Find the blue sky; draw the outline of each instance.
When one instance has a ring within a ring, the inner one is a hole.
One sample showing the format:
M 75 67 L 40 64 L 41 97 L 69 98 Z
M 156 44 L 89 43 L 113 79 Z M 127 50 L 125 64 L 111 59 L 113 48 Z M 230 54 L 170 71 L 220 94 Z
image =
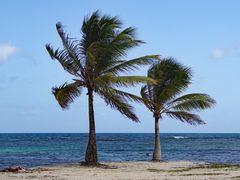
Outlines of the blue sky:
M 51 43 L 56 47 L 61 47 L 61 43 L 54 26 L 59 20 L 64 24 L 67 32 L 73 37 L 81 38 L 80 29 L 83 17 L 98 9 L 104 14 L 117 15 L 124 22 L 124 27 L 133 26 L 137 28 L 137 37 L 147 43 L 129 52 L 129 58 L 150 54 L 159 54 L 163 57 L 172 56 L 182 63 L 191 67 L 194 72 L 193 83 L 186 92 L 198 92 L 207 93 L 217 100 L 217 104 L 215 108 L 200 113 L 201 117 L 206 121 L 207 125 L 195 127 L 182 123 L 172 119 L 164 118 L 160 125 L 160 132 L 227 132 L 240 133 L 240 123 L 238 115 L 240 98 L 239 94 L 240 90 L 239 80 L 240 76 L 240 25 L 239 21 L 240 13 L 240 1 L 236 0 L 227 1 L 211 0 L 191 1 L 193 0 L 169 1 L 151 0 L 147 1 L 127 0 L 116 1 L 104 0 L 99 1 L 95 0 L 88 1 L 78 0 L 50 0 L 29 1 L 6 0 L 0 2 L 0 15 L 1 19 L 0 40 L 0 132 L 88 132 L 88 117 L 87 100 L 84 94 L 66 111 L 62 111 L 51 93 L 51 88 L 73 79 L 61 67 L 57 62 L 50 59 L 44 47 L 46 43 Z M 142 123 L 135 123 L 125 118 L 118 112 L 107 107 L 101 99 L 95 98 L 95 111 L 97 132 L 153 132 L 153 120 L 152 115 L 143 105 L 133 104 Z M 145 75 L 147 68 L 143 68 L 138 74 Z M 138 95 L 139 88 L 130 90 Z

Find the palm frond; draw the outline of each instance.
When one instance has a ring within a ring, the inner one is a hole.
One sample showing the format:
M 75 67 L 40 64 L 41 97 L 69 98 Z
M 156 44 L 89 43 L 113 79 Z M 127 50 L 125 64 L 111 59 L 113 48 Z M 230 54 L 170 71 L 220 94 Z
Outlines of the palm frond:
M 177 62 L 172 58 L 165 58 L 160 61 L 160 62 L 156 63 L 149 69 L 148 73 L 148 77 L 150 77 L 158 81 L 157 85 L 153 85 L 152 90 L 153 88 L 153 94 L 155 102 L 159 102 L 164 103 L 175 97 L 184 90 L 186 89 L 191 82 L 191 69 L 188 67 L 186 67 L 181 64 Z
M 124 99 L 126 100 L 124 101 L 129 101 L 139 103 L 143 103 L 144 101 L 144 99 L 138 96 L 127 92 L 112 88 L 109 88 L 110 90 L 111 91 L 118 95 L 119 96 L 120 96 Z
M 110 74 L 106 74 L 108 75 L 104 75 L 100 76 L 94 80 L 94 84 L 96 84 L 100 86 L 105 85 L 113 86 L 118 87 L 130 87 L 135 86 L 141 83 L 147 83 L 152 84 L 156 83 L 156 81 L 148 77 L 144 76 L 114 76 Z
M 189 111 L 196 110 L 198 111 L 213 107 L 216 102 L 216 101 L 209 96 L 210 95 L 197 93 L 191 93 L 193 94 L 188 94 L 180 97 L 168 103 L 171 109 L 172 108 L 176 110 L 184 110 Z
M 58 60 L 60 64 L 61 64 L 64 69 L 65 70 L 71 74 L 72 75 L 76 76 L 80 76 L 79 69 L 79 65 L 76 61 L 69 57 L 68 53 L 65 49 L 63 50 L 58 50 L 60 49 L 54 50 L 49 43 L 48 45 L 47 43 L 46 48 L 51 58 L 54 59 Z
M 110 106 L 110 107 L 117 110 L 122 114 L 128 118 L 136 122 L 139 122 L 139 120 L 135 113 L 133 111 L 133 107 L 124 100 L 124 98 L 123 98 L 116 93 L 113 92 L 106 89 L 98 89 L 97 92 L 104 100 L 108 106 L 109 104 Z
M 126 61 L 119 61 L 119 62 L 116 66 L 114 63 L 114 66 L 109 69 L 106 70 L 102 72 L 102 74 L 109 73 L 111 73 L 117 75 L 120 73 L 129 72 L 129 71 L 138 70 L 140 66 L 152 64 L 154 61 L 159 60 L 160 60 L 160 56 L 158 55 L 147 55 L 149 56 L 144 56 L 130 60 Z
M 106 70 L 115 65 L 119 58 L 126 55 L 129 49 L 139 45 L 139 44 L 144 43 L 140 40 L 135 40 L 135 29 L 131 27 L 125 29 L 121 31 L 120 29 L 122 25 L 118 17 L 114 17 L 106 16 L 100 17 L 99 11 L 95 11 L 91 16 L 85 18 L 82 26 L 82 32 L 83 36 L 80 44 L 81 54 L 84 54 L 86 61 L 87 69 L 89 69 L 93 72 L 94 76 L 100 76 L 101 72 Z
M 83 22 L 82 25 L 81 32 L 82 30 L 82 38 L 80 44 L 81 50 L 83 54 L 87 54 L 86 53 L 87 48 L 91 45 L 91 43 L 95 42 L 99 40 L 99 28 L 98 23 L 100 18 L 100 14 L 99 11 L 95 11 L 90 17 L 85 17 Z
M 168 111 L 166 112 L 165 112 L 167 116 L 171 117 L 169 118 L 174 118 L 180 120 L 182 122 L 186 122 L 190 124 L 191 125 L 197 125 L 204 124 L 206 123 L 202 120 L 201 119 L 198 115 L 194 114 L 184 111 Z
M 88 48 L 92 43 L 102 41 L 108 41 L 114 36 L 116 29 L 122 28 L 121 27 L 122 23 L 117 16 L 113 17 L 112 17 L 105 15 L 101 17 L 99 11 L 95 11 L 90 17 L 85 17 L 81 28 L 83 36 L 81 41 L 80 44 L 83 54 L 85 54 Z
M 62 41 L 63 46 L 72 62 L 77 68 L 78 66 L 78 71 L 79 69 L 83 70 L 83 67 L 80 61 L 81 59 L 81 55 L 82 55 L 80 50 L 79 41 L 69 37 L 69 36 L 63 29 L 63 27 L 61 23 L 59 21 L 56 25 L 56 28 L 59 35 Z
M 60 49 L 54 50 L 49 43 L 48 45 L 47 43 L 46 48 L 52 59 L 54 59 L 58 60 L 65 70 L 69 72 L 70 74 L 80 76 L 80 70 L 83 70 L 83 66 L 82 66 L 80 61 L 82 58 L 81 59 L 81 54 L 79 46 L 79 43 L 74 40 L 68 36 L 63 29 L 63 27 L 61 23 L 60 22 L 56 24 L 56 28 L 59 35 L 62 41 L 62 42 L 64 49 L 62 50 L 58 50 Z
M 115 57 L 116 60 L 118 57 L 125 56 L 127 52 L 129 49 L 137 46 L 144 42 L 143 41 L 135 39 L 135 33 L 136 29 L 132 27 L 128 27 L 120 32 L 115 32 L 115 36 L 113 37 L 112 38 L 106 50 L 106 55 L 110 54 Z
M 54 95 L 60 106 L 64 109 L 68 108 L 69 104 L 73 102 L 81 93 L 81 87 L 77 84 L 79 83 L 75 82 L 70 84 L 65 83 L 62 85 L 58 87 L 54 87 L 52 88 L 52 92 Z
M 118 61 L 121 57 L 126 56 L 128 51 L 132 48 L 137 46 L 142 43 L 144 43 L 140 40 L 136 40 L 134 36 L 135 29 L 131 27 L 127 28 L 122 31 L 115 31 L 112 37 L 107 40 L 109 41 L 104 41 L 104 45 L 101 46 L 106 48 L 97 55 L 98 59 L 97 68 L 96 66 L 96 71 L 102 74 L 102 72 L 109 68 L 111 66 L 115 64 L 115 61 Z
M 149 86 L 147 85 L 146 85 L 142 87 L 140 92 L 141 96 L 142 97 L 144 101 L 143 101 L 145 105 L 149 110 L 153 112 L 154 110 L 154 104 L 155 106 L 159 105 L 154 103 L 154 99 L 153 99 L 151 90 L 149 90 Z
M 112 17 L 107 15 L 102 16 L 99 20 L 99 24 L 98 22 L 100 29 L 100 39 L 103 40 L 107 40 L 112 37 L 116 29 L 120 29 L 122 25 L 122 23 L 118 17 L 116 16 Z

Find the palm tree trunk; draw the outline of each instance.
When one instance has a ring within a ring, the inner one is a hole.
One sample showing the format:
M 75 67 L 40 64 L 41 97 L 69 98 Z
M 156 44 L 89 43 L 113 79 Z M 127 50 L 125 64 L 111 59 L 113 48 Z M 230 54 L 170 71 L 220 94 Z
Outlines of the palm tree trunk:
M 89 88 L 88 90 L 89 108 L 89 139 L 86 151 L 85 158 L 86 164 L 91 165 L 96 165 L 98 161 L 97 150 L 96 140 L 95 125 L 94 115 L 93 100 L 93 90 Z
M 156 161 L 160 161 L 161 159 L 161 153 L 160 140 L 159 125 L 159 117 L 158 115 L 154 115 L 155 119 L 155 144 L 154 146 L 153 159 L 151 160 Z

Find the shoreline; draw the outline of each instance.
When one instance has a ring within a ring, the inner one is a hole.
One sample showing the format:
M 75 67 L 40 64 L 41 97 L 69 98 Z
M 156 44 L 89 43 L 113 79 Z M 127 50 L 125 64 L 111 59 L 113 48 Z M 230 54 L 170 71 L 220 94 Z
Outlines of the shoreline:
M 127 180 L 132 179 L 173 179 L 171 180 L 185 179 L 240 179 L 240 164 L 211 164 L 202 162 L 180 161 L 152 162 L 153 161 L 129 161 L 125 162 L 101 162 L 105 167 L 93 167 L 85 166 L 78 164 L 74 163 L 57 165 L 53 165 L 41 166 L 33 168 L 29 168 L 30 171 L 26 170 L 26 171 L 14 173 L 10 172 L 0 172 L 0 179 L 8 180 L 19 179 L 31 179 L 38 180 L 36 179 L 58 180 L 95 179 L 99 180 L 102 179 L 106 180 L 117 179 Z

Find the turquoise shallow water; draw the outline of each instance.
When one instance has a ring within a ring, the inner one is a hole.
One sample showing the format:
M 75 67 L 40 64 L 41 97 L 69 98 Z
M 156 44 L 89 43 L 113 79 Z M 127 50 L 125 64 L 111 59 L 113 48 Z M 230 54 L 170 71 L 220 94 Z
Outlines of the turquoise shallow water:
M 78 162 L 83 161 L 86 146 L 88 134 L 0 134 L 0 168 L 16 165 L 19 165 L 29 167 L 43 165 Z M 201 161 L 215 163 L 240 163 L 240 134 L 181 134 L 163 133 L 161 136 L 162 152 L 163 160 L 180 160 Z M 97 135 L 97 142 L 100 161 L 123 161 L 146 160 L 150 160 L 153 147 L 154 135 L 145 133 L 132 134 L 126 133 L 101 133 Z

